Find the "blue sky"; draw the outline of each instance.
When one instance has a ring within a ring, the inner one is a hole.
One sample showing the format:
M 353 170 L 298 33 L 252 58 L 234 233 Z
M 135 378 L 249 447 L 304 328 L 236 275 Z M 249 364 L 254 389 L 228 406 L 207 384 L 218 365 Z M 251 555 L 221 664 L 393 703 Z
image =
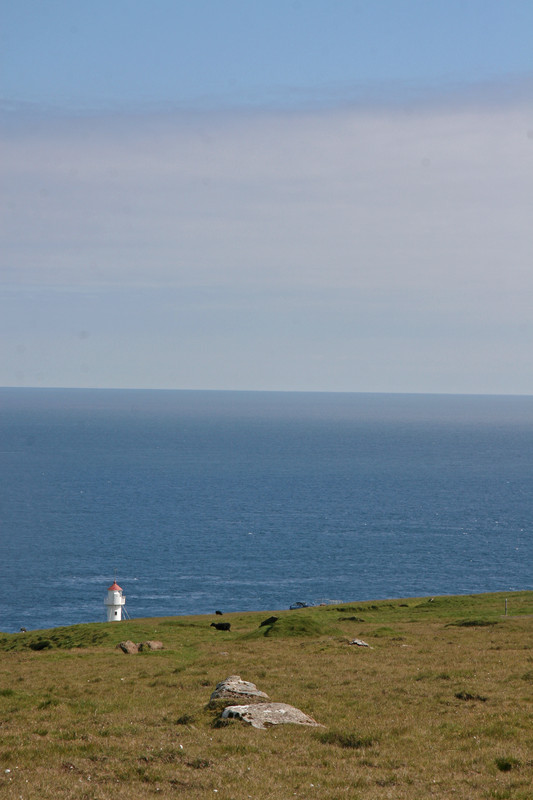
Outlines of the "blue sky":
M 4 76 L 5 95 L 8 100 L 81 108 L 157 106 L 164 108 L 287 105 L 321 100 L 326 103 L 398 93 L 523 75 L 531 72 L 533 9 L 529 0 L 441 0 L 330 0 L 268 0 L 197 0 L 188 3 L 175 0 L 94 0 L 90 4 L 75 0 L 22 0 L 2 3 Z
M 0 264 L 0 385 L 411 392 L 533 393 L 533 261 L 531 190 L 533 174 L 533 3 L 430 0 L 267 2 L 129 0 L 83 3 L 76 0 L 1 1 L 2 260 Z

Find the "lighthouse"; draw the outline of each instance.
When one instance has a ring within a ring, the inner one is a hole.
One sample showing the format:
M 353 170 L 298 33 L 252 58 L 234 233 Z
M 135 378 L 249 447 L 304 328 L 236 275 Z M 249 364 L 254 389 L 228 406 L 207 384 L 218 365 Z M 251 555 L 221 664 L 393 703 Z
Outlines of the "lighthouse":
M 121 621 L 122 613 L 122 609 L 125 604 L 126 599 L 122 594 L 122 589 L 115 580 L 113 584 L 108 588 L 106 597 L 104 600 L 104 604 L 106 607 L 108 622 Z

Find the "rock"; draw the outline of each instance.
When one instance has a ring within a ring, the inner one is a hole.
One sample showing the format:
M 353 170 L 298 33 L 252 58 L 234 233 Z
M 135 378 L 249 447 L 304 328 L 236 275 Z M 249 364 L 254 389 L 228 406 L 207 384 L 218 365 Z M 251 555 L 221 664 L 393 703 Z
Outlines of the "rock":
M 262 703 L 258 704 L 229 706 L 225 708 L 222 714 L 223 719 L 237 718 L 259 729 L 265 729 L 272 725 L 281 724 L 296 724 L 317 727 L 323 727 L 313 719 L 298 709 L 285 703 Z
M 227 698 L 234 699 L 243 698 L 248 699 L 253 697 L 268 700 L 269 698 L 267 694 L 257 689 L 254 683 L 244 681 L 237 675 L 232 675 L 217 685 L 211 696 L 210 700 L 215 700 L 221 698 Z
M 139 644 L 135 643 L 130 640 L 120 642 L 117 646 L 117 648 L 128 654 L 134 654 L 138 653 L 139 649 Z
M 162 642 L 157 640 L 149 640 L 143 642 L 139 644 L 139 651 L 150 650 L 152 651 L 165 649 Z
M 278 621 L 279 617 L 275 616 L 271 616 L 260 623 L 260 627 L 271 625 L 272 625 L 277 621 Z
M 135 643 L 129 639 L 125 641 L 121 642 L 117 645 L 117 649 L 121 649 L 124 653 L 133 654 L 143 651 L 152 650 L 161 650 L 165 648 L 162 642 L 157 640 L 148 640 L 141 643 Z
M 362 647 L 368 647 L 372 649 L 370 645 L 364 641 L 356 638 L 349 642 L 350 645 L 356 645 Z

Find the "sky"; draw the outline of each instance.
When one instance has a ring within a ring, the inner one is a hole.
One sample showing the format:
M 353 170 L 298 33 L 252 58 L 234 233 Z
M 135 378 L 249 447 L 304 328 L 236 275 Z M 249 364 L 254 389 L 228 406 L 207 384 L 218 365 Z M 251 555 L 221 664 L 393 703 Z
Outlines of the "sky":
M 0 386 L 501 394 L 533 394 L 533 2 L 525 0 L 267 0 L 0 0 Z

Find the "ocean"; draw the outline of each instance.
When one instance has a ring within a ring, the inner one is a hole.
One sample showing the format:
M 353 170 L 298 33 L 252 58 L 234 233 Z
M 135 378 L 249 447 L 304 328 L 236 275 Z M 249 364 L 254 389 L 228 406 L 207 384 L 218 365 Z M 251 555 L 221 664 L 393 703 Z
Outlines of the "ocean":
M 131 618 L 287 608 L 296 601 L 314 603 L 533 589 L 533 397 L 190 391 L 0 389 L 0 631 L 9 632 L 105 620 L 104 596 L 115 575 L 126 596 L 126 608 Z

